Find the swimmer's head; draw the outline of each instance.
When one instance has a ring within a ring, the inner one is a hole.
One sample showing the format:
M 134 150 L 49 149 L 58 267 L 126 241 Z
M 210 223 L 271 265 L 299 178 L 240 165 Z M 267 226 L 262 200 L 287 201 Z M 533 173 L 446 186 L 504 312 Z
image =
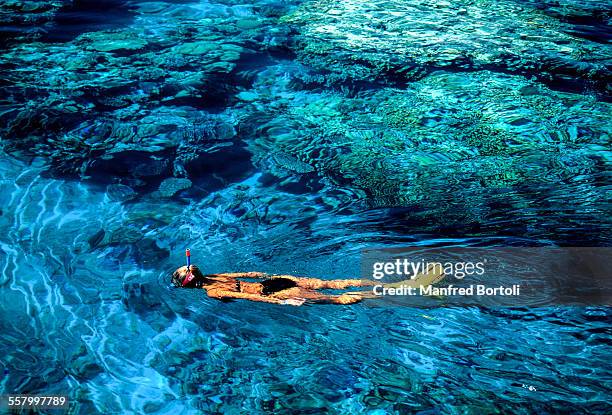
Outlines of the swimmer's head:
M 177 269 L 172 275 L 171 283 L 176 287 L 193 288 L 198 288 L 202 286 L 205 281 L 205 277 L 204 276 L 197 266 L 191 264 L 190 268 L 191 274 L 191 279 L 188 275 L 188 270 L 187 266 L 183 266 Z

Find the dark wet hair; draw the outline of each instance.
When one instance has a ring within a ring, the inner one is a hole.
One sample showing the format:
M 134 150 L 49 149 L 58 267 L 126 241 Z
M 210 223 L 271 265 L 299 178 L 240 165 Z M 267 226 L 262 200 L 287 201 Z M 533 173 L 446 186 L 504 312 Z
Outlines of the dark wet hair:
M 171 282 L 175 287 L 192 288 L 197 288 L 201 287 L 204 283 L 206 279 L 202 273 L 197 266 L 191 264 L 191 271 L 194 277 L 188 284 L 183 287 L 183 282 L 186 276 L 186 267 L 182 267 L 176 270 L 172 275 Z

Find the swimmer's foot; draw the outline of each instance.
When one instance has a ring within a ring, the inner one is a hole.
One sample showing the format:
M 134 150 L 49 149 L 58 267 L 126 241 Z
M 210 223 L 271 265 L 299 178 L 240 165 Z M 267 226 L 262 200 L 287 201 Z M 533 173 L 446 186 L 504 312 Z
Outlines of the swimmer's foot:
M 386 287 L 399 287 L 404 286 L 415 287 L 432 285 L 437 283 L 444 279 L 445 275 L 442 266 L 431 266 L 427 271 L 416 276 L 414 279 L 401 281 L 393 283 L 387 283 L 383 285 Z
M 338 304 L 353 304 L 362 301 L 363 297 L 363 293 L 345 293 L 335 297 L 334 302 Z

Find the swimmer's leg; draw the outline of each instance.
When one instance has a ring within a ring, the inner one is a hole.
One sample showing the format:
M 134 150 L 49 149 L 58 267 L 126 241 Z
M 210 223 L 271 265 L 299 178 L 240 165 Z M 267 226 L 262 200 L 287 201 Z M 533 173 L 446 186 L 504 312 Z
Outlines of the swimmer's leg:
M 362 279 L 349 279 L 325 280 L 314 278 L 297 277 L 289 275 L 275 275 L 270 278 L 282 278 L 289 279 L 295 282 L 298 287 L 304 288 L 309 290 L 328 289 L 344 289 L 350 287 L 358 287 L 371 286 L 377 284 L 373 281 Z
M 328 295 L 320 294 L 318 298 L 312 300 L 313 302 L 327 304 L 336 304 L 343 305 L 354 304 L 362 301 L 366 297 L 355 294 Z
M 282 300 L 290 300 L 299 301 L 300 303 L 307 302 L 323 304 L 353 304 L 361 301 L 363 296 L 342 294 L 340 295 L 329 295 L 320 293 L 316 291 L 300 287 L 293 287 L 295 288 L 286 289 L 273 294 L 270 296 Z
M 385 283 L 369 281 L 373 287 L 373 285 L 381 285 L 388 288 L 405 286 L 418 288 L 421 286 L 427 286 L 435 284 L 444 279 L 445 275 L 442 266 L 431 266 L 424 273 L 418 274 L 415 278 L 392 283 Z M 373 291 L 357 291 L 346 293 L 347 296 L 355 295 L 361 297 L 362 299 L 367 298 L 380 298 L 380 296 L 373 293 Z
M 441 281 L 444 277 L 443 267 L 431 265 L 424 273 L 418 274 L 415 278 L 392 283 L 385 283 L 364 279 L 348 279 L 326 280 L 315 278 L 305 278 L 288 275 L 279 275 L 271 276 L 271 278 L 284 278 L 294 280 L 299 287 L 311 290 L 326 289 L 345 289 L 351 287 L 370 287 L 381 284 L 387 287 L 398 287 L 402 285 L 417 287 L 431 285 Z
M 415 287 L 426 286 L 438 283 L 445 277 L 443 268 L 440 263 L 438 266 L 432 265 L 424 272 L 419 274 L 413 278 L 393 283 L 382 283 L 378 281 L 363 279 L 350 279 L 324 280 L 313 278 L 301 278 L 289 276 L 281 276 L 279 277 L 291 278 L 301 287 L 313 290 L 322 289 L 343 289 L 351 287 L 371 287 L 382 284 L 386 287 L 398 287 L 403 285 Z M 364 295 L 369 291 L 359 291 L 361 292 L 348 293 L 346 294 Z

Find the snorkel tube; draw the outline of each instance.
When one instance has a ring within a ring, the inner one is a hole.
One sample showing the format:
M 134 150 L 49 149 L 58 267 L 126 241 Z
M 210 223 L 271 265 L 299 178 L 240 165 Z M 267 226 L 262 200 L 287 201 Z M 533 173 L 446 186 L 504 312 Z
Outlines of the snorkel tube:
M 190 249 L 186 249 L 186 250 L 187 272 L 184 279 L 182 283 L 182 287 L 184 287 L 195 278 L 194 274 L 191 271 L 191 259 Z

